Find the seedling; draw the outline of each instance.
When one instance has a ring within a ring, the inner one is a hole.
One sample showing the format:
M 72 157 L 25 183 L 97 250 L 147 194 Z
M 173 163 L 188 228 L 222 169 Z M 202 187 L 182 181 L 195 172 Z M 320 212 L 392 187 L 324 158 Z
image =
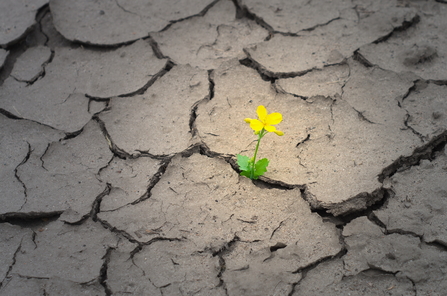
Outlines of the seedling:
M 266 157 L 256 162 L 256 159 L 261 139 L 269 132 L 273 132 L 279 136 L 285 135 L 282 131 L 278 131 L 273 125 L 279 124 L 282 120 L 282 114 L 278 113 L 274 113 L 268 114 L 266 109 L 263 105 L 259 105 L 257 111 L 258 119 L 245 118 L 245 122 L 250 124 L 250 128 L 254 129 L 254 134 L 258 136 L 257 142 L 254 154 L 252 158 L 243 155 L 237 154 L 237 163 L 241 171 L 240 175 L 245 176 L 251 179 L 257 179 L 261 176 L 266 172 L 269 161 Z

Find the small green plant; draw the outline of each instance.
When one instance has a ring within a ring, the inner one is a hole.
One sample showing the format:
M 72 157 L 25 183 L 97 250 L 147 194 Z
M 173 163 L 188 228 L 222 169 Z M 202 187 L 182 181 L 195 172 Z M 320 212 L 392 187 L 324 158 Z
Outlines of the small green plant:
M 237 157 L 237 163 L 241 171 L 240 175 L 245 176 L 251 179 L 258 179 L 258 177 L 263 175 L 267 171 L 267 167 L 270 161 L 266 158 L 261 159 L 256 162 L 256 159 L 261 139 L 269 132 L 273 132 L 280 136 L 284 135 L 283 131 L 278 131 L 273 125 L 279 124 L 282 120 L 282 114 L 278 113 L 274 113 L 268 114 L 266 108 L 260 104 L 257 109 L 258 119 L 245 118 L 245 122 L 249 123 L 251 128 L 254 130 L 254 134 L 258 136 L 257 142 L 253 158 L 238 154 Z

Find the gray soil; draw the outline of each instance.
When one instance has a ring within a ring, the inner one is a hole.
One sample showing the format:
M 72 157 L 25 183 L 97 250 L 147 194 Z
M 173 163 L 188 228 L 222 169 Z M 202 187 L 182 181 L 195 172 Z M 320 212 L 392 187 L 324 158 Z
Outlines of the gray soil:
M 0 296 L 107 295 L 206 295 L 239 296 L 386 295 L 443 296 L 447 288 L 447 2 L 442 0 L 205 0 L 127 1 L 3 0 L 0 9 Z M 271 159 L 267 173 L 255 182 L 239 175 L 236 154 L 252 156 L 256 137 L 243 118 L 255 118 L 259 104 L 284 116 L 277 128 L 286 134 L 280 137 L 272 133 L 263 138 L 258 157 Z

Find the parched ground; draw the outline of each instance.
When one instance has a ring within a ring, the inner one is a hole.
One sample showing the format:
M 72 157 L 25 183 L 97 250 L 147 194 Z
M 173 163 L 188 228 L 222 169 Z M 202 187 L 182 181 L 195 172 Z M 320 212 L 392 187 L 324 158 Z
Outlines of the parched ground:
M 153 296 L 186 295 L 258 296 L 267 295 L 385 295 L 444 296 L 447 286 L 447 2 L 443 0 L 167 0 L 163 1 L 87 0 L 1 0 L 0 11 L 0 295 L 149 295 Z M 258 156 L 271 159 L 267 173 L 255 182 L 239 175 L 236 154 L 253 155 L 256 137 L 243 118 L 255 118 L 258 105 L 283 114 L 283 121 L 276 127 L 286 135 L 267 134 L 263 139 Z

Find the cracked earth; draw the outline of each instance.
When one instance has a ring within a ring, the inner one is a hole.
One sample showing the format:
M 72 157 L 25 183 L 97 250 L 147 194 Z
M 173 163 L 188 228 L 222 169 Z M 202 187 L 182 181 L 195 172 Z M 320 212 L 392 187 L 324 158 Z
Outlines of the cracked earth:
M 127 1 L 5 0 L 0 3 L 0 295 L 236 295 L 412 295 L 417 296 L 444 295 L 447 288 L 447 48 L 447 3 L 442 0 L 297 0 L 211 0 Z M 258 104 L 284 115 L 279 127 L 285 136 L 267 135 L 260 149 L 260 156 L 271 160 L 267 173 L 255 182 L 239 175 L 235 154 L 251 155 L 256 137 L 242 119 L 254 116 Z

